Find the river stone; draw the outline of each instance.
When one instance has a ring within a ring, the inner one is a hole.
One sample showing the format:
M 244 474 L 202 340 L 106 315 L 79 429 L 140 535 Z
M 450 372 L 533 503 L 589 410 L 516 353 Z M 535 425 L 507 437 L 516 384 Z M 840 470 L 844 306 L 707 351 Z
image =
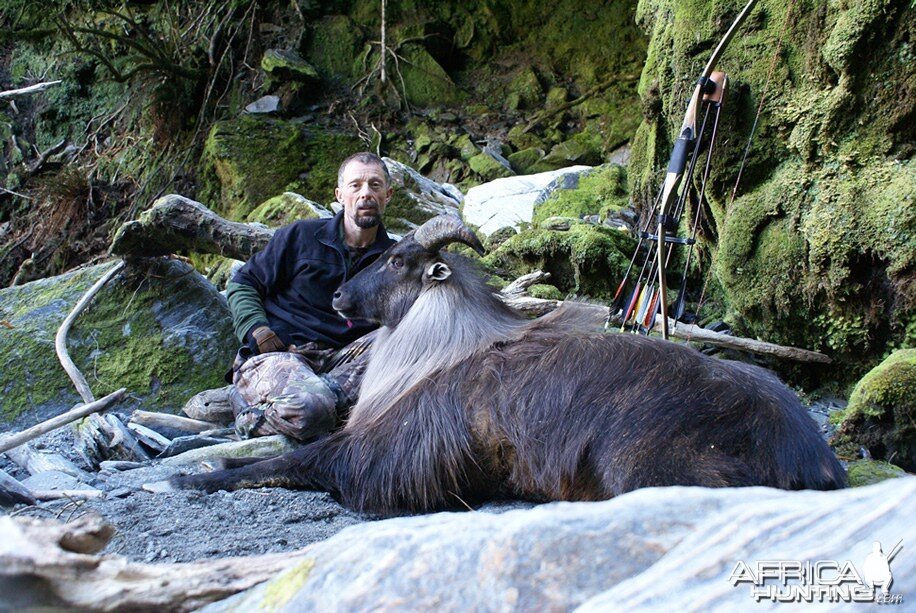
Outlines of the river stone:
M 642 489 L 605 502 L 556 503 L 502 513 L 447 513 L 392 519 L 349 528 L 312 547 L 306 560 L 270 582 L 203 610 L 387 610 L 568 610 L 581 605 L 582 610 L 671 610 L 690 603 L 701 609 L 713 604 L 725 610 L 740 610 L 754 605 L 748 585 L 733 587 L 729 578 L 738 561 L 779 560 L 851 560 L 860 571 L 874 541 L 881 541 L 887 553 L 901 538 L 905 545 L 916 540 L 911 514 L 916 494 L 916 478 L 910 477 L 863 488 L 831 492 L 790 492 L 761 487 L 716 489 L 679 487 Z M 916 557 L 905 553 L 893 560 L 893 593 L 916 594 Z
M 68 351 L 97 398 L 126 386 L 131 400 L 121 406 L 140 403 L 145 409 L 177 412 L 194 393 L 222 384 L 222 376 L 237 349 L 226 299 L 187 263 L 158 258 L 139 261 L 118 273 L 101 290 L 72 326 L 68 339 Z M 0 429 L 21 429 L 67 410 L 80 401 L 55 352 L 55 336 L 60 325 L 89 287 L 114 265 L 105 263 L 0 291 L 0 320 L 7 320 L 10 327 L 0 329 Z
M 534 203 L 543 190 L 557 177 L 570 173 L 577 173 L 587 170 L 589 166 L 574 166 L 558 170 L 530 175 L 500 178 L 471 188 L 465 197 L 462 211 L 465 222 L 477 227 L 482 234 L 488 235 L 503 227 L 509 226 L 519 229 L 522 224 L 530 223 L 533 216 Z
M 280 108 L 280 98 L 275 95 L 268 95 L 260 98 L 249 104 L 245 108 L 245 112 L 253 114 L 268 114 L 277 112 Z

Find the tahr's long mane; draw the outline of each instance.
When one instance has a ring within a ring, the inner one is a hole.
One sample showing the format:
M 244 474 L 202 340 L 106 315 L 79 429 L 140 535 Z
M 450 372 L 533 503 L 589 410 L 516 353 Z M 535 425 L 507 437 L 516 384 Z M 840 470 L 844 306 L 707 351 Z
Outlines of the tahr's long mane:
M 527 322 L 519 313 L 505 305 L 482 279 L 471 262 L 460 256 L 445 254 L 443 258 L 453 270 L 451 276 L 444 281 L 430 284 L 420 294 L 405 316 L 395 328 L 383 327 L 373 345 L 372 354 L 361 387 L 359 400 L 351 412 L 347 427 L 360 427 L 377 419 L 415 386 L 438 371 L 444 371 L 497 343 L 515 338 Z

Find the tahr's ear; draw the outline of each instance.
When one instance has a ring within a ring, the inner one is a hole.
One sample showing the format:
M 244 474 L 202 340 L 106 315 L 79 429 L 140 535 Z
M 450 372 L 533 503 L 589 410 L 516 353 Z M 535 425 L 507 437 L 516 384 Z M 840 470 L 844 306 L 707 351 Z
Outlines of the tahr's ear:
M 448 278 L 452 272 L 448 265 L 440 261 L 429 264 L 424 273 L 424 282 L 426 283 L 434 281 L 442 281 Z

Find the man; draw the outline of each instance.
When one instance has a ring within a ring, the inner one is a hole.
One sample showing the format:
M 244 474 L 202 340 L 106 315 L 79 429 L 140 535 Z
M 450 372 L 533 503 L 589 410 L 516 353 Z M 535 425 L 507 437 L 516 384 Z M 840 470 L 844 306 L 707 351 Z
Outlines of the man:
M 365 361 L 365 354 L 328 374 L 320 374 L 341 359 L 338 350 L 372 331 L 375 326 L 365 321 L 345 321 L 330 306 L 334 292 L 346 280 L 370 264 L 394 242 L 386 233 L 380 219 L 392 194 L 389 171 L 382 160 L 372 153 L 362 152 L 350 156 L 340 165 L 335 196 L 344 209 L 331 219 L 298 221 L 277 231 L 263 250 L 253 256 L 238 272 L 228 285 L 227 294 L 236 334 L 243 343 L 231 372 L 234 389 L 230 396 L 236 416 L 236 428 L 244 437 L 280 433 L 303 441 L 329 431 L 337 422 L 337 411 L 354 402 Z

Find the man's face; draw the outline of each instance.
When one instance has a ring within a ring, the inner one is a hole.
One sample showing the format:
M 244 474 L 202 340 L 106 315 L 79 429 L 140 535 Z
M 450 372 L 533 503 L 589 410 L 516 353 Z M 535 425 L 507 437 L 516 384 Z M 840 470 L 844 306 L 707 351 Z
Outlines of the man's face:
M 372 228 L 379 224 L 386 205 L 392 196 L 393 190 L 387 183 L 384 172 L 377 164 L 368 164 L 355 160 L 347 164 L 344 170 L 342 180 L 335 190 L 336 199 L 344 206 L 344 215 L 354 221 L 359 228 Z

